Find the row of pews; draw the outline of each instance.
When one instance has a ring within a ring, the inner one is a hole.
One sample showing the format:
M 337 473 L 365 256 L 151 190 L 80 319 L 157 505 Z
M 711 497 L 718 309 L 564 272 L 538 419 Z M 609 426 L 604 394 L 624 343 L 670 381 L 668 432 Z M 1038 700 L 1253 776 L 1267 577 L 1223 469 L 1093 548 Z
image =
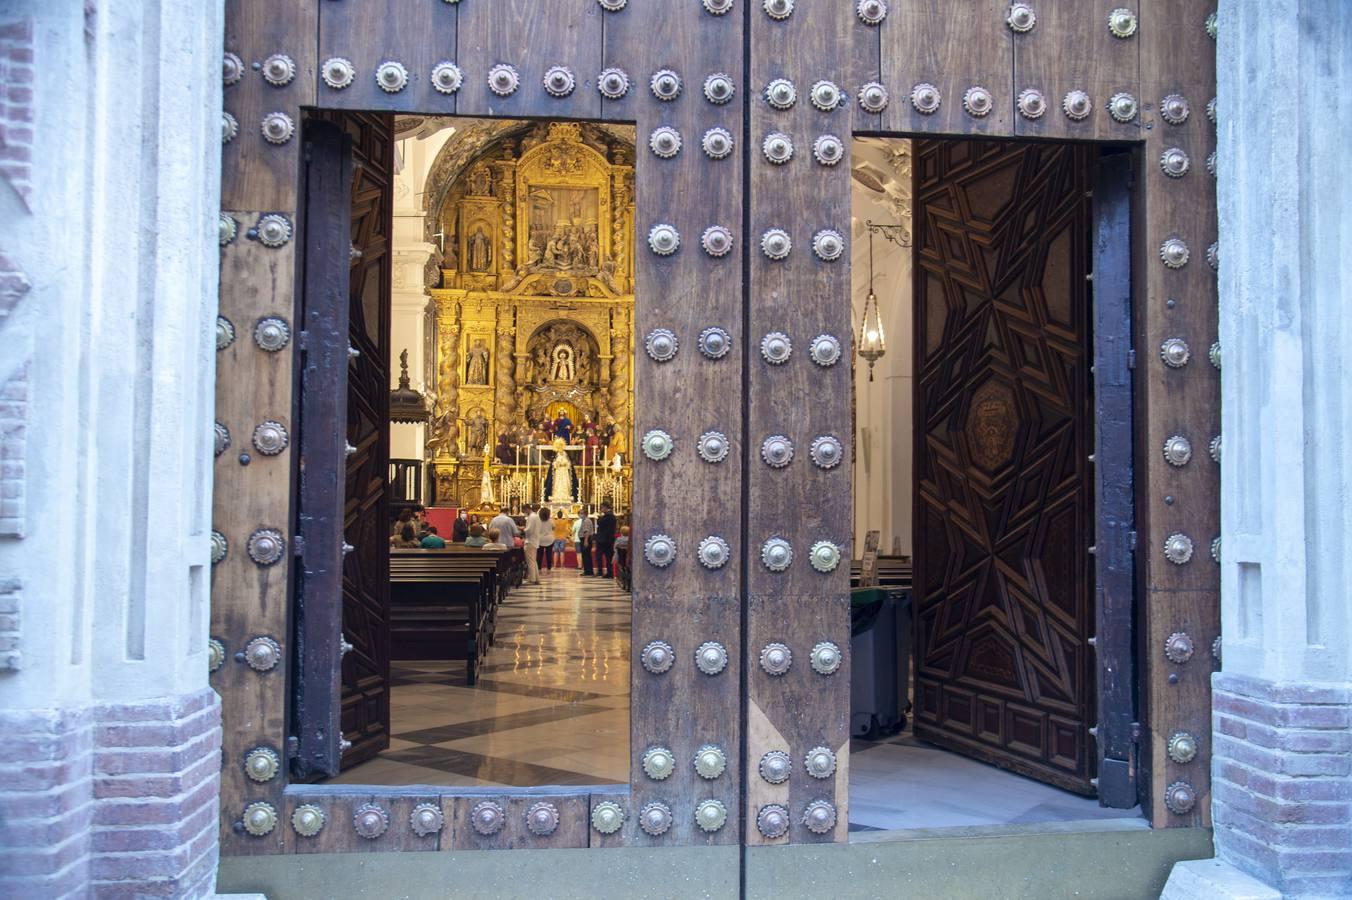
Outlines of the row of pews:
M 875 585 L 881 587 L 891 587 L 912 588 L 912 559 L 908 556 L 877 556 L 875 563 Z M 862 564 L 861 560 L 853 560 L 851 566 L 851 587 L 861 587 Z
M 495 551 L 452 545 L 443 550 L 401 549 L 390 550 L 390 643 L 392 660 L 461 660 L 467 663 L 467 684 L 475 685 L 479 667 L 493 642 L 497 610 L 510 591 L 521 583 L 526 565 L 521 548 Z

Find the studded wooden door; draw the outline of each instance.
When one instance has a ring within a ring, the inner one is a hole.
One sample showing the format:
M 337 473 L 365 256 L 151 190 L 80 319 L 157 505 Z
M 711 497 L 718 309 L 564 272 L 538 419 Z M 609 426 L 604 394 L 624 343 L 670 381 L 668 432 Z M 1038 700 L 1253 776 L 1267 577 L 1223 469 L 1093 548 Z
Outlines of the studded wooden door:
M 916 144 L 915 255 L 916 440 L 915 659 L 915 736 L 1071 790 L 1092 793 L 1093 755 L 1088 733 L 1094 688 L 1091 648 L 1093 587 L 1088 550 L 1093 541 L 1092 437 L 1089 263 L 1089 150 L 1082 145 L 928 140 Z

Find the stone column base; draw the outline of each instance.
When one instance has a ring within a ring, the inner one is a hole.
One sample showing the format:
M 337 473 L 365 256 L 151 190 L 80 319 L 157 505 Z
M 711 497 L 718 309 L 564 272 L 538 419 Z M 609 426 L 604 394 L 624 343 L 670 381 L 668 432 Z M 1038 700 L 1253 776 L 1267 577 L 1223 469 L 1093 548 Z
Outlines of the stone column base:
M 1214 859 L 1184 861 L 1175 863 L 1159 900 L 1281 900 L 1281 893 L 1267 884 L 1240 871 L 1227 863 Z
M 204 897 L 213 894 L 218 852 L 218 819 L 221 733 L 219 697 L 211 690 L 130 704 L 89 706 L 78 710 L 0 710 L 0 733 L 5 735 L 6 756 L 0 763 L 0 896 L 59 898 Z

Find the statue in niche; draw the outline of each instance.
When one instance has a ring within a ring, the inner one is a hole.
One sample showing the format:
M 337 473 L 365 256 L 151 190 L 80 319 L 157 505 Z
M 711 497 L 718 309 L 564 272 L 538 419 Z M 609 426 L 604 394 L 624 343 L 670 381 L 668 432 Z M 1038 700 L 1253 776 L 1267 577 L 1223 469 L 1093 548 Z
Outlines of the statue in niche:
M 473 196 L 491 196 L 492 179 L 490 170 L 484 165 L 479 165 L 470 172 L 468 179 L 469 193 Z
M 482 409 L 476 407 L 467 421 L 467 453 L 474 454 L 486 451 L 487 447 L 489 430 L 489 423 Z
M 541 345 L 534 350 L 532 358 L 533 371 L 531 381 L 538 386 L 544 386 L 549 381 L 549 355 L 548 350 L 545 346 Z
M 585 385 L 591 384 L 591 359 L 589 350 L 584 342 L 578 347 L 577 354 L 577 373 L 579 382 Z
M 557 382 L 572 382 L 576 379 L 575 355 L 571 346 L 563 343 L 556 345 L 552 353 L 552 364 L 550 380 Z
M 490 356 L 490 352 L 483 339 L 476 339 L 467 354 L 467 364 L 466 385 L 487 385 Z
M 467 253 L 470 271 L 481 272 L 490 270 L 492 258 L 492 242 L 482 225 L 479 225 L 473 234 L 467 240 Z

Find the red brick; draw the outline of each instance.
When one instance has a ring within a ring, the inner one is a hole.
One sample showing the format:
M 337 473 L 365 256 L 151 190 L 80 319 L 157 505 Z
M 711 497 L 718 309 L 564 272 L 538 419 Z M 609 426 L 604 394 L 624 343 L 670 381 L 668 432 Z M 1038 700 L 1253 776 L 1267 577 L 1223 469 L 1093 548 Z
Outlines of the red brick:
M 170 798 L 191 790 L 207 779 L 219 778 L 220 764 L 219 754 L 214 753 L 183 772 L 155 776 L 143 774 L 117 776 L 105 775 L 96 780 L 94 790 L 96 798 Z
M 108 800 L 100 801 L 95 817 L 96 825 L 120 825 L 171 824 L 209 804 L 213 805 L 220 789 L 216 781 L 206 781 L 191 793 L 175 799 L 165 800 L 141 800 L 129 799 L 124 801 Z

